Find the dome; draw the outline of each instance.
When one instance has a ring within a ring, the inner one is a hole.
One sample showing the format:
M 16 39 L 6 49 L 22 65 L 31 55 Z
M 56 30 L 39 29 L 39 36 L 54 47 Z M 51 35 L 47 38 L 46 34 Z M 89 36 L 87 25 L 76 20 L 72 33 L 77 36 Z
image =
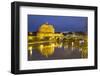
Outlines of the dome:
M 43 24 L 42 24 L 39 29 L 38 32 L 41 33 L 54 33 L 55 32 L 54 29 L 53 25 L 51 25 L 47 23 Z

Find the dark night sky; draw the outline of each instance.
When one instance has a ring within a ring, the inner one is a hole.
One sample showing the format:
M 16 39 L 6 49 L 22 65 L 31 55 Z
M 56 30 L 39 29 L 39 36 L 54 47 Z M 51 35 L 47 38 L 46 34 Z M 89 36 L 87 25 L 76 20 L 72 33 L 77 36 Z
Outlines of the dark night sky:
M 50 24 L 54 25 L 55 31 L 58 32 L 70 31 L 73 32 L 86 32 L 87 28 L 88 18 L 86 17 L 70 16 L 52 16 L 48 15 L 50 16 L 42 15 L 28 15 L 28 31 L 31 32 L 36 32 L 41 25 L 42 24 L 46 23 L 47 22 Z

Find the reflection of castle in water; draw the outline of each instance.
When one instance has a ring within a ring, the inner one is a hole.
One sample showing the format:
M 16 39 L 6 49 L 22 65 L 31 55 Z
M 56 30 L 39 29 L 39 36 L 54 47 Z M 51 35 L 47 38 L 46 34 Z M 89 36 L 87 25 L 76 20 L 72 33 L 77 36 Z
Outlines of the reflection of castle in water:
M 63 48 L 62 52 L 63 50 L 67 51 L 68 50 L 65 50 L 69 48 L 71 50 L 66 53 L 69 54 L 73 52 L 73 50 L 74 52 L 76 48 L 78 49 L 81 54 L 82 59 L 83 58 L 87 58 L 87 48 L 84 46 L 79 47 L 78 45 L 72 45 L 61 42 L 59 43 L 60 42 L 56 42 L 54 43 L 50 43 L 38 44 L 30 45 L 29 44 L 28 49 L 31 57 L 32 55 L 32 53 L 33 49 L 37 50 L 40 54 L 46 57 L 52 56 L 54 53 L 56 48 L 60 48 L 59 49 Z M 77 47 L 78 47 L 79 48 L 77 48 Z
M 59 45 L 56 41 L 56 43 L 47 43 L 39 44 L 35 45 L 37 44 L 31 46 L 31 45 L 27 48 L 31 51 L 32 51 L 32 48 L 38 50 L 43 56 L 47 57 L 53 55 L 53 54 L 55 50 L 55 48 L 59 48 L 62 47 L 62 43 L 59 43 Z M 31 49 L 29 49 L 30 47 Z M 29 53 L 31 54 L 31 52 Z
M 30 56 L 32 56 L 32 51 L 33 49 L 37 50 L 40 54 L 46 57 L 52 56 L 54 53 L 56 48 L 63 48 L 63 49 L 62 51 L 67 49 L 70 48 L 71 50 L 70 52 L 69 52 L 67 53 L 71 53 L 72 50 L 73 52 L 76 48 L 81 52 L 81 57 L 83 58 L 87 58 L 87 53 L 88 55 L 87 48 L 87 37 L 86 35 L 82 36 L 81 35 L 77 36 L 75 34 L 71 35 L 66 35 L 66 36 L 62 33 L 55 32 L 54 26 L 47 23 L 46 23 L 44 24 L 43 24 L 39 27 L 38 32 L 35 33 L 35 35 L 31 32 L 29 33 L 28 38 L 28 48 Z M 82 39 L 83 38 L 85 39 Z

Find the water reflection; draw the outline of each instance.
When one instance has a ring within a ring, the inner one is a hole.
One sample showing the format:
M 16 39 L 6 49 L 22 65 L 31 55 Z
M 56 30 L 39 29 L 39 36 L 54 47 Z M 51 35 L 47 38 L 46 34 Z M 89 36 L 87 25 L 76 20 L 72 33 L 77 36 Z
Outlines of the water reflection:
M 46 42 L 31 44 L 29 44 L 28 47 L 28 60 L 44 60 L 49 59 L 47 60 L 56 59 L 68 59 L 83 58 L 87 58 L 88 56 L 87 46 L 87 42 L 81 41 L 76 42 L 74 41 L 75 42 L 71 41 L 73 42 L 63 41 L 58 41 L 54 42 L 56 41 L 52 42 L 48 41 Z

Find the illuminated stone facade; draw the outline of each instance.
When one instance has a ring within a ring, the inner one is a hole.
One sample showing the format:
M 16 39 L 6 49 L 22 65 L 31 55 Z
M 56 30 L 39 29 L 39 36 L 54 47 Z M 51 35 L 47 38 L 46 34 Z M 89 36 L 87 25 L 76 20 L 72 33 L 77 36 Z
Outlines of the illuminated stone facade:
M 42 38 L 45 37 L 49 37 L 54 36 L 55 30 L 53 26 L 54 25 L 51 25 L 47 23 L 43 24 L 39 27 L 37 34 L 37 36 L 38 36 Z
M 42 24 L 39 28 L 37 34 L 38 37 L 42 39 L 43 38 L 47 37 L 50 38 L 59 37 L 63 36 L 63 35 L 59 33 L 55 33 L 55 28 L 53 27 L 54 26 L 47 23 L 44 24 Z

